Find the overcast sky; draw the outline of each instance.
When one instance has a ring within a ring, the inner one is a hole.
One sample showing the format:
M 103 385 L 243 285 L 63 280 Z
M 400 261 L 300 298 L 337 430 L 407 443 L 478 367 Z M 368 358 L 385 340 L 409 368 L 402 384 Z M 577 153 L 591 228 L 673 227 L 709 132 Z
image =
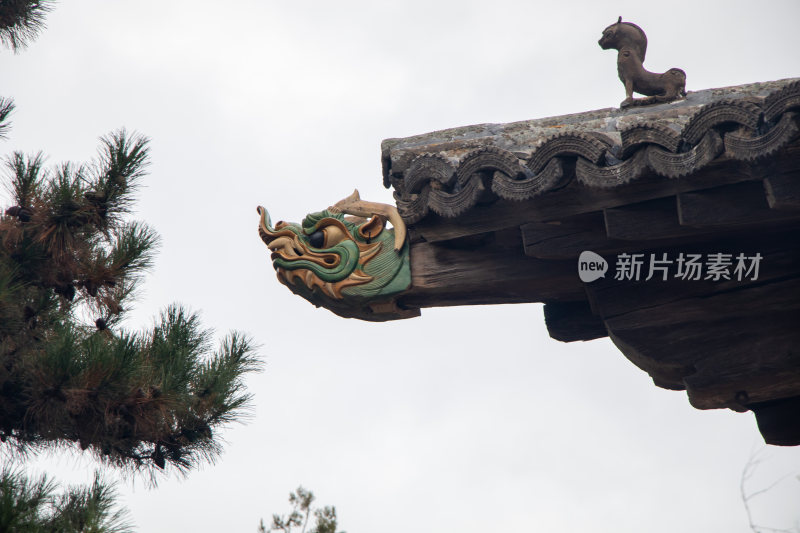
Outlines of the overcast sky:
M 339 1 L 61 0 L 41 37 L 23 53 L 0 52 L 1 94 L 17 100 L 12 129 L 0 152 L 44 150 L 50 163 L 89 160 L 95 155 L 99 136 L 124 126 L 152 139 L 152 165 L 136 212 L 162 235 L 163 247 L 129 327 L 143 327 L 168 303 L 181 302 L 197 310 L 220 335 L 233 328 L 250 333 L 261 345 L 266 371 L 247 380 L 256 400 L 253 420 L 223 432 L 228 444 L 218 462 L 184 478 L 168 477 L 153 491 L 140 480 L 122 480 L 122 496 L 141 532 L 254 532 L 260 518 L 287 511 L 287 493 L 301 484 L 315 492 L 321 504 L 336 504 L 342 529 L 352 533 L 531 531 L 564 532 L 744 532 L 749 530 L 739 491 L 740 474 L 752 452 L 764 448 L 752 414 L 692 409 L 684 393 L 659 389 L 606 339 L 568 345 L 548 338 L 539 304 L 423 310 L 423 317 L 384 325 L 342 319 L 295 296 L 276 281 L 267 250 L 257 235 L 256 205 L 268 206 L 275 219 L 298 221 L 359 189 L 363 199 L 391 203 L 391 192 L 381 187 L 380 140 L 476 123 L 517 121 L 616 106 L 624 97 L 613 53 L 597 47 L 601 31 L 620 16 L 641 26 L 648 34 L 647 69 L 683 68 L 688 91 L 800 76 L 800 2 L 789 1 L 545 2 L 515 0 Z M 800 518 L 800 481 L 792 476 L 753 502 L 754 519 L 765 526 L 788 527 Z M 788 473 L 800 473 L 800 449 L 770 448 L 750 488 L 754 491 Z M 89 479 L 95 464 L 75 453 L 38 460 L 30 467 L 73 482 Z

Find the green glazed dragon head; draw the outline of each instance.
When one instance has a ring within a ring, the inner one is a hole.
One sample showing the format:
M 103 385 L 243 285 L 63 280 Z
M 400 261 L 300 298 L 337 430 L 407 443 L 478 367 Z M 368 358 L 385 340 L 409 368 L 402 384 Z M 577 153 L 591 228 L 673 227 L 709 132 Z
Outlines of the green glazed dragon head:
M 268 211 L 258 206 L 260 217 L 259 234 L 271 252 L 271 258 L 279 280 L 294 292 L 317 306 L 324 307 L 343 317 L 382 321 L 419 315 L 419 310 L 405 310 L 397 307 L 396 298 L 408 289 L 411 283 L 409 253 L 405 225 L 394 207 L 384 204 L 363 201 L 356 190 L 352 195 L 323 211 L 307 215 L 300 224 L 279 221 L 273 227 Z M 392 223 L 393 229 L 386 229 L 387 220 Z

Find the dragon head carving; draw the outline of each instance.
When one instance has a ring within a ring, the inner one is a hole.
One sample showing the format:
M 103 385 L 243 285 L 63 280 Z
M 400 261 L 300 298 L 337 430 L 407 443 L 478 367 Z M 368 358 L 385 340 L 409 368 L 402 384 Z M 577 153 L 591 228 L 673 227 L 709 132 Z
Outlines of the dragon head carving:
M 258 210 L 260 215 L 259 234 L 271 252 L 271 258 L 279 280 L 294 292 L 317 306 L 322 306 L 341 316 L 377 321 L 382 321 L 419 315 L 419 310 L 404 310 L 397 306 L 396 297 L 408 289 L 411 283 L 408 246 L 405 226 L 396 209 L 386 204 L 362 201 L 357 191 L 323 211 L 307 215 L 301 224 L 279 221 L 273 227 L 268 211 L 259 205 Z M 394 228 L 385 228 L 388 220 Z

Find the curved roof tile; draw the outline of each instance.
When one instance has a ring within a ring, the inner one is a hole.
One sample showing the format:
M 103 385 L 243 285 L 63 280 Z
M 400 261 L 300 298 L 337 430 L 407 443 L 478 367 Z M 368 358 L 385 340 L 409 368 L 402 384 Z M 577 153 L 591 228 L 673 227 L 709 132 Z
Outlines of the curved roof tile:
M 731 159 L 749 162 L 771 155 L 794 140 L 800 131 L 800 78 L 688 93 L 686 100 L 661 105 L 625 110 L 609 109 L 571 115 L 499 125 L 476 125 L 401 139 L 389 139 L 383 143 L 384 184 L 394 187 L 399 212 L 407 223 L 417 223 L 432 211 L 445 218 L 459 217 L 489 195 L 509 200 L 526 200 L 561 187 L 573 177 L 590 188 L 605 189 L 630 183 L 650 171 L 667 178 L 676 179 L 693 174 L 723 155 Z

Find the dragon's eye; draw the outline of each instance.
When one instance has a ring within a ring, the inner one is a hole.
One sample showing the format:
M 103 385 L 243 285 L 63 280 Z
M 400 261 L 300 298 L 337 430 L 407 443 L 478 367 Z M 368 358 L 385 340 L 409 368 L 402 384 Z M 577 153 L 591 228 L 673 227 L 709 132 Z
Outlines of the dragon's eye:
M 307 240 L 311 247 L 319 249 L 328 249 L 334 247 L 348 237 L 345 229 L 339 226 L 337 221 L 333 220 L 330 221 L 324 220 L 316 227 L 319 228 L 306 236 Z
M 323 248 L 325 243 L 325 235 L 322 230 L 318 230 L 310 234 L 308 238 L 311 245 L 316 248 Z

